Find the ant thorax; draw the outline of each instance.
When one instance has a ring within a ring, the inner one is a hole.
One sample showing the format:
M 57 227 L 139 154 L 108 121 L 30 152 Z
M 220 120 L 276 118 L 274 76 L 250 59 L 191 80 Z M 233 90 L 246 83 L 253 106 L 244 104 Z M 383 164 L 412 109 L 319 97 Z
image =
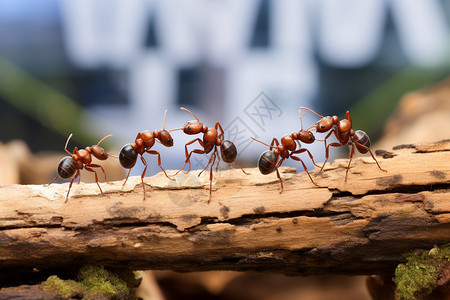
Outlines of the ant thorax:
M 204 138 L 202 139 L 206 142 L 210 142 L 215 141 L 218 137 L 218 133 L 216 129 L 214 128 L 208 128 L 208 129 L 204 134 Z

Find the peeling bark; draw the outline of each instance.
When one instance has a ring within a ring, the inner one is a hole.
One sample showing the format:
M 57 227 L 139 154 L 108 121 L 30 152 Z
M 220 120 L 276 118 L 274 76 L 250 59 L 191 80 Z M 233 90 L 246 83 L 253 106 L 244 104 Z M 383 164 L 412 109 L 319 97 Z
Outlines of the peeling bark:
M 231 270 L 276 272 L 290 274 L 318 274 L 325 273 L 370 274 L 391 272 L 403 260 L 401 254 L 419 248 L 429 249 L 436 245 L 450 243 L 450 146 L 447 140 L 431 144 L 397 148 L 388 152 L 395 155 L 378 156 L 380 164 L 387 172 L 380 171 L 370 157 L 355 159 L 348 176 L 348 183 L 344 182 L 345 170 L 348 160 L 338 160 L 327 166 L 320 175 L 317 170 L 310 172 L 319 187 L 314 186 L 304 173 L 296 174 L 293 168 L 280 168 L 286 189 L 282 195 L 276 174 L 262 176 L 257 169 L 246 170 L 252 174 L 247 176 L 239 170 L 222 171 L 215 175 L 212 198 L 209 205 L 209 174 L 197 177 L 198 170 L 188 175 L 181 174 L 172 182 L 161 173 L 145 179 L 146 185 L 152 186 L 152 192 L 147 186 L 147 200 L 143 201 L 142 188 L 139 177 L 130 178 L 125 186 L 120 182 L 101 184 L 106 197 L 101 195 L 96 184 L 74 184 L 69 199 L 65 204 L 68 183 L 47 186 L 37 185 L 0 186 L 0 272 L 6 279 L 8 272 L 57 269 L 68 269 L 87 263 L 116 267 L 121 266 L 133 269 L 169 269 L 181 271 Z

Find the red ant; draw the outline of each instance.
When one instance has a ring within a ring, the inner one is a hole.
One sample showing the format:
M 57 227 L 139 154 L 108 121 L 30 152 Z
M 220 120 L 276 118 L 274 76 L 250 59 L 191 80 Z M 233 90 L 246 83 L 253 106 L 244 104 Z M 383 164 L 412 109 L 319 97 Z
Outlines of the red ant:
M 345 119 L 339 120 L 338 116 L 323 116 L 308 108 L 304 107 L 300 107 L 300 110 L 305 109 L 313 113 L 322 119 L 315 124 L 317 125 L 310 127 L 315 129 L 316 132 L 323 133 L 330 131 L 324 139 L 326 154 L 326 159 L 320 170 L 322 171 L 329 157 L 329 146 L 338 147 L 348 144 L 351 148 L 349 156 L 349 161 L 346 172 L 345 178 L 345 182 L 347 182 L 347 177 L 350 166 L 355 150 L 355 145 L 358 152 L 363 154 L 369 152 L 372 157 L 375 161 L 380 170 L 386 172 L 386 170 L 382 169 L 370 149 L 371 143 L 369 136 L 364 131 L 360 130 L 354 131 L 352 128 L 352 123 L 349 110 L 346 113 Z M 334 133 L 339 142 L 334 142 L 327 145 L 326 140 Z
M 105 182 L 106 180 L 106 174 L 102 166 L 96 164 L 92 164 L 92 155 L 100 160 L 106 160 L 110 156 L 114 155 L 109 154 L 102 148 L 98 145 L 106 139 L 113 135 L 108 135 L 103 138 L 95 145 L 78 150 L 76 146 L 71 154 L 67 149 L 68 144 L 73 134 L 70 134 L 66 142 L 64 150 L 70 155 L 65 157 L 60 160 L 58 167 L 58 174 L 53 181 L 50 182 L 47 186 L 48 186 L 54 182 L 60 177 L 64 179 L 67 179 L 71 177 L 75 174 L 70 183 L 68 192 L 66 198 L 65 202 L 67 202 L 70 191 L 74 180 L 78 177 L 78 183 L 80 182 L 81 176 L 80 170 L 84 168 L 89 172 L 93 172 L 95 176 L 95 180 L 103 196 L 107 196 L 103 192 L 98 182 L 97 172 L 91 168 L 100 168 L 105 176 Z
M 130 174 L 131 170 L 134 166 L 137 160 L 137 156 L 140 155 L 141 160 L 145 167 L 141 175 L 141 179 L 144 192 L 144 201 L 145 199 L 145 188 L 143 179 L 145 175 L 148 166 L 143 154 L 146 153 L 158 155 L 158 164 L 162 171 L 163 171 L 167 178 L 171 179 L 161 165 L 161 157 L 159 152 L 154 150 L 150 150 L 156 141 L 167 147 L 173 147 L 173 139 L 170 134 L 169 131 L 165 130 L 165 124 L 167 109 L 164 114 L 164 122 L 163 129 L 159 131 L 155 130 L 156 131 L 151 132 L 147 130 L 142 132 L 138 132 L 138 133 L 133 144 L 128 144 L 124 145 L 120 152 L 119 157 L 120 164 L 125 168 L 129 170 L 126 178 L 123 184 L 124 186 Z
M 285 159 L 292 158 L 293 160 L 300 161 L 303 167 L 313 184 L 317 186 L 310 175 L 304 162 L 298 157 L 293 155 L 307 152 L 313 163 L 316 166 L 312 155 L 308 149 L 301 147 L 300 141 L 307 144 L 311 144 L 316 140 L 312 132 L 303 129 L 302 114 L 300 113 L 301 128 L 299 132 L 294 132 L 289 135 L 284 135 L 281 139 L 281 145 L 275 137 L 269 145 L 252 137 L 250 138 L 267 146 L 274 150 L 268 150 L 262 153 L 258 161 L 258 168 L 263 175 L 269 174 L 276 170 L 278 179 L 280 180 L 281 188 L 280 194 L 283 192 L 283 183 L 278 168 L 281 166 Z M 298 143 L 299 149 L 296 150 Z M 281 159 L 279 160 L 280 155 Z
M 191 169 L 191 165 L 190 158 L 192 153 L 203 154 L 207 154 L 213 151 L 213 153 L 204 169 L 197 175 L 200 176 L 207 168 L 210 164 L 210 197 L 208 203 L 210 201 L 212 193 L 212 182 L 213 176 L 212 169 L 217 156 L 218 160 L 216 170 L 217 172 L 219 166 L 220 158 L 217 147 L 220 146 L 222 159 L 227 163 L 233 163 L 242 170 L 243 173 L 250 175 L 246 172 L 237 164 L 235 160 L 237 156 L 237 150 L 233 142 L 224 139 L 224 132 L 222 127 L 219 122 L 216 122 L 214 128 L 209 128 L 201 122 L 199 120 L 192 112 L 182 106 L 180 109 L 190 113 L 196 120 L 189 121 L 181 128 L 172 130 L 170 131 L 182 130 L 186 134 L 191 135 L 203 133 L 203 140 L 197 138 L 185 144 L 185 154 L 186 158 L 184 166 L 173 175 L 175 176 L 181 171 L 187 174 Z M 203 149 L 194 149 L 189 153 L 187 146 L 196 142 L 198 142 Z M 184 167 L 189 163 L 189 168 L 187 172 L 183 171 Z

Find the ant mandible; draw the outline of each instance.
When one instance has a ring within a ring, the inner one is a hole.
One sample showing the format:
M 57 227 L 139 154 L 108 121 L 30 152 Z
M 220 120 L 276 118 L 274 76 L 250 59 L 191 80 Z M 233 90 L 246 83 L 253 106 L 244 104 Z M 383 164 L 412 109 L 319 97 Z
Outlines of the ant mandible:
M 210 196 L 208 202 L 210 202 L 212 193 L 212 182 L 213 176 L 212 169 L 217 156 L 218 161 L 217 163 L 216 170 L 217 172 L 220 160 L 217 149 L 220 145 L 222 159 L 227 163 L 233 163 L 242 170 L 243 174 L 250 175 L 246 172 L 237 164 L 235 160 L 237 156 L 237 149 L 233 142 L 224 139 L 224 132 L 222 127 L 219 122 L 216 122 L 214 128 L 209 128 L 200 121 L 192 112 L 182 106 L 180 109 L 190 113 L 196 120 L 189 121 L 181 128 L 175 129 L 170 131 L 182 130 L 186 134 L 191 135 L 203 133 L 203 140 L 197 138 L 185 144 L 185 154 L 186 158 L 184 166 L 173 175 L 176 176 L 181 170 L 185 173 L 189 173 L 191 169 L 191 165 L 190 158 L 192 153 L 203 154 L 207 154 L 213 151 L 213 153 L 204 169 L 197 175 L 200 176 L 208 167 L 210 164 Z M 198 142 L 203 149 L 194 149 L 189 153 L 187 146 L 192 144 Z M 184 167 L 189 164 L 188 172 L 183 171 Z
M 353 156 L 355 152 L 355 146 L 359 153 L 366 154 L 368 151 L 376 163 L 380 170 L 386 172 L 386 170 L 382 169 L 370 149 L 371 143 L 369 136 L 364 131 L 360 130 L 354 131 L 352 127 L 352 123 L 349 110 L 346 113 L 345 118 L 341 120 L 336 116 L 323 116 L 308 108 L 304 107 L 300 107 L 300 111 L 303 109 L 310 111 L 322 119 L 315 124 L 317 125 L 310 127 L 315 129 L 316 132 L 323 133 L 330 131 L 324 139 L 326 159 L 320 170 L 322 171 L 329 157 L 329 146 L 338 147 L 348 144 L 351 148 L 349 156 L 349 162 L 346 171 L 345 178 L 345 182 L 347 182 L 348 173 Z M 334 134 L 339 142 L 334 142 L 327 145 L 326 140 L 334 133 Z
M 258 161 L 258 168 L 263 175 L 271 174 L 275 169 L 281 185 L 281 194 L 283 191 L 283 183 L 278 168 L 281 166 L 285 159 L 292 158 L 293 160 L 300 161 L 311 181 L 314 185 L 318 186 L 313 180 L 304 163 L 303 160 L 294 155 L 305 152 L 309 155 L 314 165 L 318 167 L 314 161 L 313 157 L 309 150 L 301 147 L 300 141 L 307 144 L 311 144 L 316 140 L 312 132 L 304 129 L 303 130 L 302 115 L 300 111 L 301 128 L 298 132 L 294 132 L 289 135 L 284 135 L 281 139 L 281 145 L 275 137 L 269 145 L 252 137 L 250 138 L 269 147 L 274 150 L 268 150 L 262 153 Z M 299 149 L 296 151 L 298 143 Z
M 99 184 L 98 179 L 97 172 L 91 168 L 100 168 L 105 176 L 105 182 L 106 180 L 106 174 L 102 166 L 96 164 L 92 164 L 92 155 L 100 160 L 106 160 L 109 156 L 113 156 L 112 154 L 108 154 L 99 144 L 113 135 L 106 136 L 100 140 L 97 144 L 91 147 L 87 147 L 83 149 L 74 148 L 73 153 L 70 153 L 67 149 L 68 144 L 73 134 L 70 134 L 66 142 L 64 150 L 70 155 L 65 157 L 60 160 L 58 167 L 58 174 L 53 181 L 50 182 L 47 186 L 48 186 L 54 182 L 60 177 L 64 179 L 67 179 L 71 177 L 75 174 L 70 183 L 68 192 L 66 198 L 65 202 L 67 202 L 70 191 L 74 180 L 78 177 L 78 183 L 80 182 L 81 176 L 80 170 L 84 168 L 89 172 L 93 172 L 95 176 L 95 180 L 99 188 L 102 195 L 106 196 L 103 192 Z
M 163 129 L 158 131 L 156 130 L 152 132 L 147 130 L 142 132 L 138 132 L 134 143 L 124 145 L 120 152 L 119 156 L 119 160 L 122 167 L 129 170 L 123 185 L 125 185 L 130 174 L 132 168 L 134 167 L 137 160 L 137 156 L 140 155 L 141 160 L 145 167 L 141 175 L 141 179 L 144 193 L 144 201 L 145 199 L 145 188 L 143 179 L 145 175 L 148 166 L 143 154 L 147 153 L 155 155 L 158 155 L 158 164 L 162 171 L 163 171 L 167 178 L 171 179 L 161 165 L 161 157 L 159 152 L 154 150 L 150 150 L 156 141 L 167 147 L 173 147 L 173 139 L 170 134 L 169 131 L 165 130 L 165 124 L 167 109 L 164 114 L 164 122 Z

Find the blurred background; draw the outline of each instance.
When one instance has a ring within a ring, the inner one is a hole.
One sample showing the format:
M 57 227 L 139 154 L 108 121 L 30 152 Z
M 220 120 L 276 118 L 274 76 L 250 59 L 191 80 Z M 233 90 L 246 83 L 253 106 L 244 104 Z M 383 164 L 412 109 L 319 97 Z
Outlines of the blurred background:
M 355 129 L 365 130 L 374 141 L 381 136 L 383 125 L 405 92 L 429 86 L 447 76 L 450 69 L 450 2 L 443 0 L 401 0 L 379 1 L 332 0 L 324 1 L 223 0 L 165 1 L 137 0 L 130 1 L 108 0 L 35 0 L 32 5 L 23 0 L 0 0 L 0 141 L 4 143 L 18 139 L 26 142 L 33 153 L 44 151 L 62 151 L 69 133 L 74 134 L 68 150 L 94 144 L 109 133 L 115 136 L 104 143 L 111 152 L 118 152 L 125 143 L 133 142 L 138 131 L 162 129 L 164 109 L 168 109 L 166 129 L 178 128 L 193 117 L 179 108 L 183 106 L 189 108 L 209 127 L 219 120 L 225 130 L 225 136 L 237 144 L 241 164 L 254 167 L 259 156 L 267 147 L 250 140 L 250 135 L 269 143 L 272 138 L 300 130 L 298 106 L 308 106 L 323 115 L 338 115 L 341 119 L 350 109 Z M 194 137 L 173 132 L 175 146 L 169 150 L 158 144 L 153 148 L 162 152 L 163 166 L 167 169 L 177 169 L 184 163 L 184 144 Z M 317 161 L 323 161 L 323 144 L 316 143 L 309 146 Z M 194 156 L 194 168 L 202 168 L 208 156 Z M 159 172 L 155 157 L 148 159 L 150 165 L 147 175 Z M 313 125 L 319 118 L 309 113 L 304 118 L 305 128 Z M 143 171 L 139 162 L 132 172 L 135 176 Z M 298 167 L 296 163 L 287 160 L 286 165 Z M 332 155 L 339 155 L 339 149 L 333 149 Z M 307 166 L 312 165 L 305 155 Z
M 54 175 L 68 135 L 74 133 L 68 149 L 96 144 L 103 136 L 114 134 L 103 144 L 109 152 L 118 153 L 124 144 L 133 142 L 138 131 L 162 129 L 164 111 L 168 109 L 166 129 L 179 128 L 194 117 L 179 109 L 182 105 L 195 113 L 200 120 L 210 127 L 218 120 L 225 130 L 225 137 L 235 142 L 239 152 L 240 165 L 254 167 L 259 156 L 267 147 L 248 139 L 251 135 L 269 144 L 272 139 L 300 130 L 298 107 L 306 106 L 323 115 L 337 115 L 341 118 L 350 110 L 354 128 L 366 131 L 374 142 L 382 138 L 383 134 L 410 127 L 409 123 L 396 124 L 400 116 L 413 121 L 431 106 L 432 100 L 413 94 L 407 99 L 414 109 L 405 115 L 394 112 L 402 96 L 408 92 L 429 88 L 440 82 L 446 92 L 440 94 L 438 107 L 449 107 L 449 81 L 443 81 L 450 73 L 450 1 L 442 0 L 324 0 L 320 1 L 258 0 L 202 0 L 180 1 L 136 0 L 130 1 L 108 0 L 34 0 L 33 5 L 23 0 L 0 0 L 0 184 L 15 183 L 48 183 Z M 154 150 L 161 151 L 164 169 L 179 169 L 184 163 L 184 144 L 194 138 L 178 131 L 173 133 L 176 145 L 169 149 L 155 143 Z M 110 180 L 122 179 L 125 174 L 116 161 L 111 161 L 106 169 Z M 316 143 L 306 147 L 312 151 L 317 162 L 324 161 L 323 144 Z M 155 157 L 148 157 L 148 176 L 160 171 Z M 198 156 L 192 158 L 193 169 L 203 168 L 209 156 Z M 407 139 L 391 138 L 397 142 L 424 142 L 415 130 Z M 303 117 L 304 127 L 311 127 L 319 118 L 309 113 Z M 333 149 L 331 157 L 348 157 L 348 149 Z M 442 136 L 442 124 L 430 131 L 433 138 Z M 131 175 L 140 175 L 144 167 L 138 162 Z M 20 171 L 13 171 L 14 161 L 22 162 Z M 298 164 L 287 160 L 285 164 L 301 169 Z M 388 127 L 384 125 L 390 117 L 395 121 Z M 393 143 L 379 141 L 386 148 Z M 312 163 L 305 157 L 305 163 L 312 168 Z M 427 119 L 426 124 L 433 123 L 435 119 Z M 447 110 L 443 118 L 450 117 Z

